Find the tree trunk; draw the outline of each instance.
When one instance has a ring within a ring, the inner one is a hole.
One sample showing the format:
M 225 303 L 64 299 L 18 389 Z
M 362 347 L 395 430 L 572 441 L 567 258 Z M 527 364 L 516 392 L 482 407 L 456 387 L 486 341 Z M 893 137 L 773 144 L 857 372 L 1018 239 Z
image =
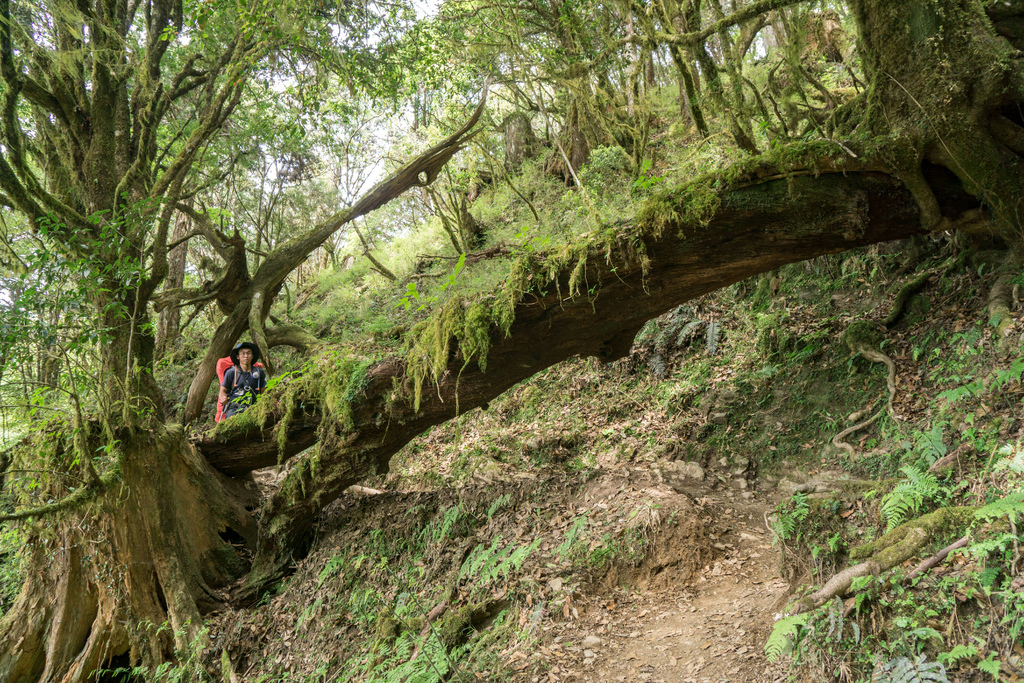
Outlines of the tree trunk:
M 168 351 L 169 344 L 178 338 L 180 323 L 180 306 L 171 306 L 160 311 L 157 329 L 155 356 L 159 361 Z M 176 289 L 183 286 L 188 250 L 188 242 L 186 241 L 173 248 L 168 255 L 168 274 L 165 280 L 165 289 Z M 191 219 L 185 214 L 178 214 L 171 242 L 176 242 L 184 237 L 191 228 Z
M 923 223 L 931 229 L 941 229 L 943 217 L 936 192 L 925 175 L 924 162 L 945 167 L 958 176 L 970 193 L 983 199 L 1005 235 L 1019 237 L 1022 224 L 1021 205 L 1024 200 L 1024 150 L 1017 151 L 994 124 L 1013 117 L 1012 129 L 1017 136 L 1024 135 L 1024 125 L 1018 104 L 1024 99 L 1024 72 L 1019 51 L 993 31 L 993 24 L 980 0 L 940 0 L 928 3 L 858 0 L 851 4 L 860 29 L 859 49 L 871 84 L 866 121 L 878 134 L 892 136 L 898 129 L 899 145 L 893 145 L 890 164 L 913 193 L 921 208 Z M 1018 5 L 999 7 L 994 2 L 989 9 L 998 18 L 1006 11 L 1006 21 L 1020 20 L 1024 14 Z
M 202 614 L 223 602 L 219 589 L 244 574 L 248 567 L 226 538 L 255 543 L 257 529 L 245 506 L 252 504 L 243 485 L 216 472 L 185 439 L 181 428 L 156 429 L 123 441 L 122 473 L 97 499 L 65 514 L 52 535 L 40 526 L 30 528 L 27 580 L 14 606 L 0 622 L 0 680 L 78 683 L 94 680 L 96 670 L 127 654 L 132 664 L 154 665 L 174 657 L 174 650 L 189 645 L 200 629 Z M 45 434 L 58 459 L 67 455 L 60 450 L 64 433 Z
M 507 117 L 503 125 L 506 167 L 512 172 L 518 171 L 524 160 L 534 158 L 537 152 L 538 142 L 533 130 L 529 117 L 523 112 L 515 112 Z

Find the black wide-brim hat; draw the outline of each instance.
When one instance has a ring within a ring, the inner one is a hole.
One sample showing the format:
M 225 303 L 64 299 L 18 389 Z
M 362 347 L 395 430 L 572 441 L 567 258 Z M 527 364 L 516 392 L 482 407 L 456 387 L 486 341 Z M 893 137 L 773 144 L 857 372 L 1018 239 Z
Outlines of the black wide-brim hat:
M 259 348 L 257 345 L 251 342 L 243 342 L 232 349 L 229 355 L 234 365 L 239 365 L 238 353 L 242 349 L 248 349 L 252 351 L 253 355 L 252 361 L 254 364 L 259 360 L 261 356 Z

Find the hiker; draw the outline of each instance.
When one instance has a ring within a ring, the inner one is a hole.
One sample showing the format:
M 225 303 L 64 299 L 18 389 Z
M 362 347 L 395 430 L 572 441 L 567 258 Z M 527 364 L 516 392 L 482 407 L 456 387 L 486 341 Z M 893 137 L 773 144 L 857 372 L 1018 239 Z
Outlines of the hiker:
M 266 387 L 266 374 L 262 366 L 258 362 L 260 355 L 258 346 L 250 342 L 243 342 L 234 348 L 229 355 L 232 365 L 224 372 L 218 398 L 219 409 L 218 421 L 243 412 L 252 404 Z
M 227 370 L 233 367 L 234 363 L 231 356 L 226 356 L 217 360 L 216 367 L 216 372 L 218 380 L 218 386 L 222 385 L 224 381 L 224 376 Z M 223 413 L 225 405 L 225 398 L 223 394 L 219 394 L 217 402 L 217 411 L 215 417 L 215 422 L 218 423 L 225 419 Z M 254 362 L 252 367 L 259 368 L 264 368 L 263 364 L 259 362 Z

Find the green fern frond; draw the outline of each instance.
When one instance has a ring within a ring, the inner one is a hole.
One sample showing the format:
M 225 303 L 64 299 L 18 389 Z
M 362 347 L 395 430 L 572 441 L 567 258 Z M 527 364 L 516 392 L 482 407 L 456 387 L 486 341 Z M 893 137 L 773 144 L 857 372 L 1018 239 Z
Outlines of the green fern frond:
M 699 328 L 705 324 L 704 321 L 699 320 L 695 320 L 687 323 L 679 333 L 676 339 L 676 346 L 679 347 L 683 346 L 691 337 L 695 336 Z
M 905 657 L 899 657 L 888 662 L 879 667 L 872 676 L 872 683 L 949 683 L 944 666 L 938 662 L 926 662 L 926 655 L 921 654 L 915 662 Z
M 810 612 L 786 617 L 777 621 L 764 647 L 769 662 L 773 662 L 791 647 L 799 635 L 800 629 L 805 627 L 811 616 Z
M 714 355 L 716 353 L 719 343 L 721 328 L 720 322 L 712 321 L 708 323 L 706 335 L 707 348 L 710 355 Z
M 938 496 L 942 488 L 934 474 L 908 465 L 900 469 L 908 478 L 901 482 L 888 494 L 882 500 L 881 509 L 883 517 L 886 521 L 888 530 L 894 529 L 910 517 L 912 513 L 917 513 L 925 502 Z
M 983 507 L 975 512 L 975 518 L 984 521 L 990 521 L 1005 517 L 1016 523 L 1019 518 L 1024 517 L 1024 491 L 1016 491 Z

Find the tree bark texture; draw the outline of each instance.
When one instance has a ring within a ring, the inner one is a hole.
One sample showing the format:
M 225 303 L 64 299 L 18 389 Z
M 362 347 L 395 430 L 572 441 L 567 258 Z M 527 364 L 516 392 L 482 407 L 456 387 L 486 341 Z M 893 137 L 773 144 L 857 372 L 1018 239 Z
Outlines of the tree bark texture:
M 156 359 L 161 359 L 169 351 L 169 345 L 173 344 L 178 337 L 180 326 L 180 307 L 172 306 L 160 311 L 156 339 Z M 169 251 L 168 258 L 168 272 L 164 285 L 165 289 L 174 289 L 183 287 L 188 250 L 188 241 L 179 244 Z M 178 242 L 187 234 L 191 226 L 191 222 L 187 214 L 179 214 L 175 222 L 175 228 L 172 235 L 172 242 Z
M 187 646 L 200 627 L 202 614 L 224 601 L 220 589 L 246 572 L 248 567 L 221 534 L 255 544 L 258 527 L 244 506 L 254 504 L 243 483 L 216 473 L 177 429 L 154 430 L 126 443 L 121 479 L 97 498 L 53 523 L 30 531 L 28 578 L 15 604 L 0 623 L 0 680 L 14 682 L 36 681 L 74 683 L 95 680 L 95 671 L 129 651 L 134 662 L 156 664 L 173 657 L 175 649 Z

